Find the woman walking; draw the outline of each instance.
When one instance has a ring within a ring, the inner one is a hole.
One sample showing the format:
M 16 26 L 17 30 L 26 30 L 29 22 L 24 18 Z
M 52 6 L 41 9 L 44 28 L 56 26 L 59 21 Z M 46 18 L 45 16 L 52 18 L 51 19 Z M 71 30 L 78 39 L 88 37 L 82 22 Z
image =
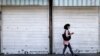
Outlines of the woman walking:
M 71 46 L 70 42 L 69 42 L 71 38 L 71 35 L 75 34 L 72 32 L 72 34 L 69 30 L 70 28 L 70 24 L 66 24 L 64 27 L 65 31 L 64 29 L 64 34 L 62 35 L 63 37 L 63 42 L 64 46 L 63 51 L 63 55 L 65 55 L 66 48 L 68 47 L 70 51 L 72 56 L 78 56 L 74 54 Z

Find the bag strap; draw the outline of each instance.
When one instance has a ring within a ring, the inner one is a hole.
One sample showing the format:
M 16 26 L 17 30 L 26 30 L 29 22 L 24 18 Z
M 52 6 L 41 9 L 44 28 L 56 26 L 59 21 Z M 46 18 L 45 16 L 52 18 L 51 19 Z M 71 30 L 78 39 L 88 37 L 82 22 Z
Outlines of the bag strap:
M 71 35 L 69 29 L 68 31 L 68 35 Z
M 70 35 L 70 31 L 68 29 L 68 35 Z M 64 34 L 66 34 L 66 30 L 65 29 Z
M 65 29 L 64 34 L 66 34 L 66 30 Z

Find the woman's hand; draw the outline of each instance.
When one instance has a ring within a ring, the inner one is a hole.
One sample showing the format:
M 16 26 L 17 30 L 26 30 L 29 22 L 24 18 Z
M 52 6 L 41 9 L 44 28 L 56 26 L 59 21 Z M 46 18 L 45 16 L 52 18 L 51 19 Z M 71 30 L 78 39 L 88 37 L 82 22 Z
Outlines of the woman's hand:
M 73 35 L 75 33 L 73 32 L 70 34 Z

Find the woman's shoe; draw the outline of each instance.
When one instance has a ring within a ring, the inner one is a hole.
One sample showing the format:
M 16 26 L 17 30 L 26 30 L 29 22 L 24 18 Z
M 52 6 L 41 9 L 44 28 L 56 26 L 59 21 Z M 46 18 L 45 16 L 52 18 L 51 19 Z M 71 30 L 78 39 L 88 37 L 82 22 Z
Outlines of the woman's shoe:
M 75 54 L 74 56 L 79 56 Z
M 79 56 L 75 54 L 73 55 L 71 56 Z
M 66 56 L 64 53 L 63 56 Z

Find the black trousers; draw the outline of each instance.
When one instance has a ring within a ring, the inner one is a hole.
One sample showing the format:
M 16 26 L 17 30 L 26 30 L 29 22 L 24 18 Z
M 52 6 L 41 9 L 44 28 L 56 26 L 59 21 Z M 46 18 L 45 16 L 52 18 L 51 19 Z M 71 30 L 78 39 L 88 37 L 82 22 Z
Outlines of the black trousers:
M 64 45 L 63 51 L 63 55 L 65 52 L 67 47 L 68 47 L 72 55 L 74 55 L 72 48 L 70 44 L 70 42 L 68 45 Z

